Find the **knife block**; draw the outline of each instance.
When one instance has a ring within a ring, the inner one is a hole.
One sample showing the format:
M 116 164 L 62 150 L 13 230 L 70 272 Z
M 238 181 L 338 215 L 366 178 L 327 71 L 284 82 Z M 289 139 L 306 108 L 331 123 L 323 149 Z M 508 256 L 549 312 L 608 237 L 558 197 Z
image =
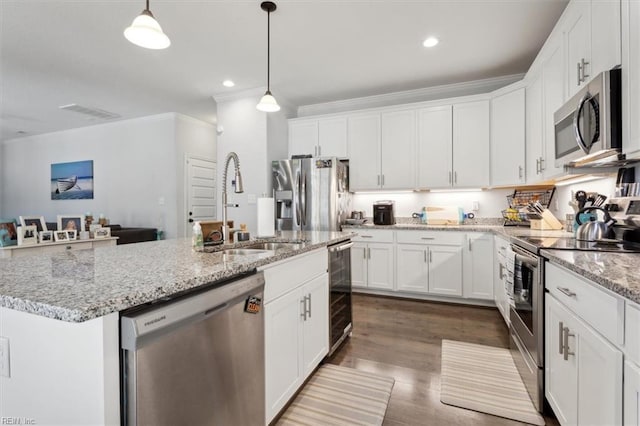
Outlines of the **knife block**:
M 540 214 L 542 217 L 542 219 L 530 219 L 530 228 L 536 230 L 560 230 L 564 228 L 562 224 L 547 208 Z

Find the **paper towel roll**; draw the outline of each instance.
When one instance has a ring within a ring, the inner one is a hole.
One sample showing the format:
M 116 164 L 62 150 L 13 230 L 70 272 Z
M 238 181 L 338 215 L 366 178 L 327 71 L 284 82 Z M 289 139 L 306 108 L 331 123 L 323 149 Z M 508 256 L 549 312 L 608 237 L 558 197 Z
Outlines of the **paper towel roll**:
M 257 198 L 257 237 L 272 237 L 275 235 L 274 206 L 274 198 Z

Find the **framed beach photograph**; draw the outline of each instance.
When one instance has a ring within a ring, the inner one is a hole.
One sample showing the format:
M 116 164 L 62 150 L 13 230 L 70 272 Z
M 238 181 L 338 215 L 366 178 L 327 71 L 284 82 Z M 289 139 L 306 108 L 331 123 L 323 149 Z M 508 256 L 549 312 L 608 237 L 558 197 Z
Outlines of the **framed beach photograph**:
M 94 238 L 97 239 L 103 238 L 107 238 L 111 237 L 111 228 L 107 227 L 103 227 L 105 228 L 99 228 L 95 229 L 94 234 Z
M 45 244 L 52 243 L 54 240 L 54 231 L 50 231 L 46 230 L 48 231 L 40 231 L 39 234 L 39 240 L 40 244 Z
M 64 241 L 68 241 L 68 235 L 67 231 L 54 231 L 54 237 L 56 242 Z
M 19 216 L 21 226 L 36 226 L 38 233 L 42 231 L 48 231 L 44 217 L 45 216 Z
M 18 238 L 18 246 L 34 245 L 37 244 L 38 232 L 36 226 L 32 225 L 32 226 L 17 226 Z
M 0 247 L 3 247 L 17 245 L 18 236 L 17 231 L 16 224 L 15 220 L 11 219 L 0 219 Z
M 75 230 L 78 232 L 85 230 L 85 219 L 84 215 L 79 214 L 75 215 L 57 215 L 57 231 Z
M 94 199 L 93 168 L 93 160 L 83 161 L 51 164 L 51 200 L 81 199 Z

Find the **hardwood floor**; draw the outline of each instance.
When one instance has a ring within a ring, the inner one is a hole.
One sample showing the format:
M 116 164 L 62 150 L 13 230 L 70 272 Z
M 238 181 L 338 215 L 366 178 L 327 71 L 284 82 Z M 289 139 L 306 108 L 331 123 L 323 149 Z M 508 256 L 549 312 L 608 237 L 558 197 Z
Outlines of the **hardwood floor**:
M 390 426 L 407 425 L 519 425 L 523 423 L 443 404 L 440 400 L 440 367 L 442 338 L 507 348 L 509 344 L 507 328 L 499 312 L 495 309 L 353 294 L 353 334 L 328 362 L 392 377 L 396 380 L 383 425 Z M 554 419 L 546 419 L 549 426 L 557 424 Z

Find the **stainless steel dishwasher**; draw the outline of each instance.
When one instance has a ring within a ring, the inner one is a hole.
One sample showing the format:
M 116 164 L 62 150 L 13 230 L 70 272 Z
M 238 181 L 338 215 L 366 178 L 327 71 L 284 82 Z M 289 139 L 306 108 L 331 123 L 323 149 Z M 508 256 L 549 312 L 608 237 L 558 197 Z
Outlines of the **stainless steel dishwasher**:
M 126 313 L 121 317 L 122 379 L 122 419 L 124 425 L 263 425 L 265 416 L 264 339 L 264 319 L 261 305 L 264 287 L 263 273 L 259 273 L 216 285 L 207 290 Z

